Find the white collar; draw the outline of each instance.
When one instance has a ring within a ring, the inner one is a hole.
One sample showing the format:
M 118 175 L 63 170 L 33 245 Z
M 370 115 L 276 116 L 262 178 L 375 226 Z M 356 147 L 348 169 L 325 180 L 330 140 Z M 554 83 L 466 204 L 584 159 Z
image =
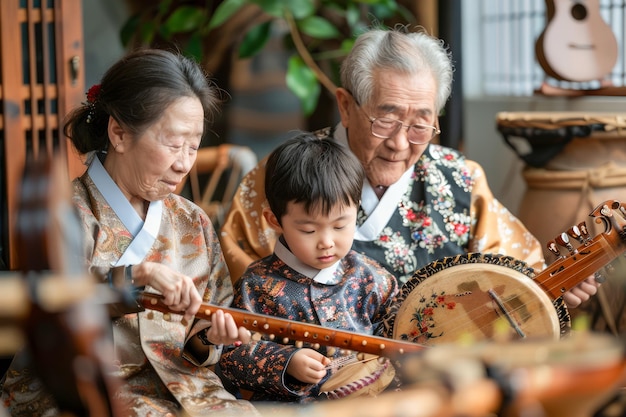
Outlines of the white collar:
M 372 186 L 367 179 L 364 182 L 361 198 L 361 207 L 368 217 L 364 223 L 356 229 L 355 235 L 355 239 L 363 241 L 371 241 L 378 237 L 384 228 L 388 223 L 404 193 L 406 192 L 414 170 L 412 165 L 401 177 L 398 181 L 388 187 L 383 196 L 379 199 Z M 347 132 L 343 125 L 338 124 L 335 129 L 334 137 L 341 143 L 348 147 Z
M 340 264 L 340 260 L 328 267 L 323 269 L 317 269 L 303 263 L 286 247 L 280 238 L 276 242 L 274 253 L 280 259 L 288 266 L 303 275 L 314 280 L 315 281 L 322 284 L 335 284 L 340 280 L 335 277 L 335 272 Z
M 149 206 L 145 221 L 143 221 L 105 169 L 97 156 L 92 159 L 88 173 L 95 185 L 126 228 L 134 237 L 131 243 L 117 263 L 117 265 L 131 265 L 139 263 L 144 259 L 155 240 L 158 234 L 160 228 L 163 206 L 163 202 L 160 200 L 151 202 Z

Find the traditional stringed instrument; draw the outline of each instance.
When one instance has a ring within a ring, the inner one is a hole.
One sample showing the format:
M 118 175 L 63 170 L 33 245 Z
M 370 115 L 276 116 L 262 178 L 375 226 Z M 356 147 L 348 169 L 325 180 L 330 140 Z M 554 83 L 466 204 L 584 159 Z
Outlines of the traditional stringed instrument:
M 321 346 L 333 347 L 347 351 L 367 353 L 379 356 L 388 356 L 395 357 L 411 352 L 417 352 L 422 350 L 426 347 L 405 341 L 396 340 L 353 332 L 339 330 L 314 324 L 293 321 L 277 317 L 253 313 L 248 311 L 203 303 L 196 314 L 197 318 L 210 320 L 213 313 L 217 310 L 221 310 L 232 315 L 235 322 L 253 332 L 269 335 L 271 340 L 284 344 L 293 343 L 300 347 L 307 343 L 317 349 Z M 163 303 L 162 298 L 159 294 L 143 292 L 138 295 L 138 301 L 147 309 L 160 311 L 166 314 L 176 313 Z
M 500 338 L 518 340 L 535 338 L 544 339 L 557 339 L 568 331 L 571 325 L 569 314 L 561 296 L 589 277 L 626 251 L 626 209 L 623 203 L 609 199 L 596 207 L 590 215 L 598 223 L 604 223 L 605 231 L 594 238 L 590 238 L 584 221 L 562 234 L 553 242 L 548 243 L 549 248 L 560 246 L 567 248 L 567 255 L 561 255 L 557 248 L 558 259 L 542 271 L 536 272 L 521 261 L 502 255 L 468 254 L 445 258 L 432 263 L 419 270 L 402 288 L 385 321 L 386 335 L 394 339 L 405 340 L 426 345 L 457 342 L 461 338 L 476 340 Z M 575 249 L 570 240 L 576 240 L 579 246 Z
M 601 17 L 599 0 L 574 1 L 570 0 L 546 0 L 547 16 L 547 25 L 535 43 L 536 56 L 541 66 L 548 75 L 560 80 L 583 82 L 603 79 L 611 72 L 617 61 L 618 53 L 618 47 L 617 40 L 611 28 Z
M 253 331 L 272 334 L 274 340 L 285 343 L 295 340 L 298 346 L 304 341 L 325 346 L 339 346 L 343 349 L 361 351 L 392 357 L 403 389 L 382 392 L 375 396 L 350 396 L 333 401 L 323 401 L 312 404 L 257 404 L 262 415 L 270 417 L 297 417 L 303 414 L 325 416 L 361 417 L 367 415 L 382 417 L 402 415 L 421 417 L 427 416 L 438 417 L 497 415 L 501 417 L 521 417 L 528 408 L 540 408 L 546 417 L 588 417 L 626 381 L 626 361 L 624 357 L 624 346 L 615 339 L 601 334 L 576 334 L 571 337 L 556 340 L 496 341 L 484 340 L 471 345 L 441 344 L 434 349 L 413 343 L 335 330 L 324 327 L 256 314 L 235 309 L 221 308 L 233 315 L 235 321 Z M 139 297 L 143 305 L 167 314 L 172 313 L 157 294 L 144 294 Z M 212 313 L 221 307 L 204 304 L 197 316 L 209 320 Z
M 285 344 L 293 342 L 297 347 L 309 342 L 314 347 L 322 345 L 387 357 L 396 358 L 408 352 L 420 351 L 433 344 L 453 343 L 464 337 L 475 341 L 499 337 L 507 339 L 557 339 L 568 330 L 571 318 L 560 296 L 626 250 L 626 209 L 617 201 L 606 201 L 590 213 L 598 222 L 605 222 L 605 232 L 591 240 L 583 224 L 570 230 L 571 237 L 580 240 L 581 246 L 537 274 L 523 262 L 501 255 L 466 254 L 435 261 L 419 271 L 405 284 L 385 320 L 387 339 L 277 318 L 235 309 L 229 309 L 203 304 L 196 316 L 210 321 L 212 312 L 220 308 L 233 315 L 236 323 L 253 331 L 268 335 L 271 339 Z M 159 310 L 168 314 L 172 312 L 161 300 L 159 295 L 144 293 L 138 299 L 145 308 Z M 353 392 L 353 385 L 347 377 L 337 374 L 339 381 L 333 380 L 329 389 L 332 399 L 336 392 Z M 383 375 L 380 366 L 369 371 L 377 378 Z M 372 379 L 371 375 L 366 375 L 355 384 L 361 389 L 362 381 Z M 564 245 L 566 237 L 560 237 L 560 243 Z M 441 279 L 434 279 L 438 272 Z M 384 389 L 389 380 L 380 389 Z M 348 375 L 354 371 L 347 370 Z
M 60 160 L 43 155 L 37 160 L 28 159 L 22 180 L 17 232 L 18 268 L 23 275 L 20 279 L 22 286 L 14 282 L 7 287 L 17 291 L 10 294 L 11 298 L 18 299 L 20 294 L 28 294 L 21 304 L 27 306 L 17 319 L 25 336 L 34 368 L 47 390 L 52 396 L 64 416 L 124 416 L 121 406 L 113 401 L 113 394 L 119 382 L 108 374 L 110 346 L 107 337 L 109 319 L 103 305 L 94 302 L 95 279 L 83 270 L 84 263 L 79 257 L 82 252 L 80 236 L 82 232 L 76 215 L 70 202 L 69 183 L 61 168 L 66 165 Z M 36 408 L 40 404 L 28 405 Z

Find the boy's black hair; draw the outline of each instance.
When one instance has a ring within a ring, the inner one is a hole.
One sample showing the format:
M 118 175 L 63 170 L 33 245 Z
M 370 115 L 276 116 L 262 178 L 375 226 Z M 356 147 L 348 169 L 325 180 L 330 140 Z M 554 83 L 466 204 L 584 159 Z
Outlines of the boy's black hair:
M 265 192 L 270 208 L 280 223 L 289 202 L 303 203 L 307 213 L 319 210 L 326 216 L 336 204 L 347 206 L 354 204 L 359 205 L 365 173 L 361 163 L 351 151 L 330 137 L 319 138 L 312 133 L 304 132 L 286 141 L 275 149 L 268 158 L 266 166 L 265 185 Z

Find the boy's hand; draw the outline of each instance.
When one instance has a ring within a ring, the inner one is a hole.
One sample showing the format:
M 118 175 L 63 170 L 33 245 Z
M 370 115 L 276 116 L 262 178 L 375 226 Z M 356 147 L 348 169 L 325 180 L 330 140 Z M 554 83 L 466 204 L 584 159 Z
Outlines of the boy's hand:
M 212 324 L 207 333 L 207 339 L 212 343 L 216 345 L 222 344 L 226 345 L 235 343 L 237 345 L 244 343 L 249 343 L 251 336 L 250 331 L 243 327 L 238 327 L 230 313 L 225 313 L 223 310 L 219 309 L 212 314 L 211 319 Z
M 299 350 L 294 354 L 289 363 L 287 369 L 287 373 L 293 377 L 304 383 L 313 384 L 319 383 L 326 374 L 326 366 L 330 364 L 330 359 L 315 350 L 307 348 L 304 348 Z

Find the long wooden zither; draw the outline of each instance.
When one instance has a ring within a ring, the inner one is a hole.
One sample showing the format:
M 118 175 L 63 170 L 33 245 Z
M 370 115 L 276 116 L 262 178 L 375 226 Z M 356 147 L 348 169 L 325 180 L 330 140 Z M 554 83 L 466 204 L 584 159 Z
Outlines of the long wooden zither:
M 292 321 L 276 317 L 252 313 L 244 310 L 229 308 L 203 303 L 196 314 L 197 318 L 210 320 L 213 313 L 219 309 L 232 315 L 235 322 L 251 331 L 269 335 L 274 341 L 285 344 L 290 343 L 302 344 L 309 343 L 314 347 L 327 346 L 358 352 L 368 353 L 380 356 L 395 356 L 410 352 L 416 352 L 425 348 L 418 344 L 352 332 L 338 330 L 313 324 Z M 143 292 L 138 297 L 139 302 L 147 309 L 156 310 L 165 313 L 174 313 L 169 307 L 164 304 L 161 295 Z

